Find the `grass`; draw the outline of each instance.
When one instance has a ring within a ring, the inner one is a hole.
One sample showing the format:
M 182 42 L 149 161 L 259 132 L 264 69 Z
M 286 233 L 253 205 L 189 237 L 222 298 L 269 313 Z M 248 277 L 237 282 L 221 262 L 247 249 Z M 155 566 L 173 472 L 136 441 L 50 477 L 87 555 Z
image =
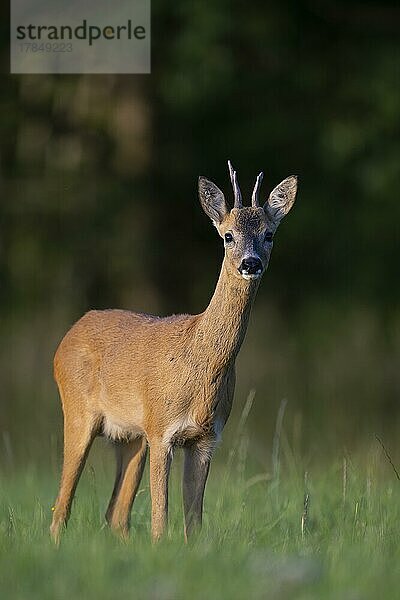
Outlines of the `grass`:
M 48 535 L 52 501 L 57 489 L 57 478 L 50 468 L 28 467 L 24 470 L 3 470 L 0 474 L 0 591 L 3 599 L 56 600 L 75 598 L 104 599 L 118 597 L 148 599 L 259 599 L 330 599 L 351 600 L 371 598 L 397 598 L 400 579 L 400 485 L 381 448 L 377 446 L 359 461 L 348 458 L 334 461 L 325 467 L 308 465 L 307 472 L 285 444 L 278 474 L 256 473 L 246 461 L 246 438 L 242 434 L 240 444 L 231 451 L 230 458 L 213 466 L 206 494 L 204 526 L 201 535 L 188 546 L 183 543 L 179 469 L 174 468 L 171 481 L 170 524 L 168 537 L 154 547 L 150 542 L 150 505 L 147 473 L 134 506 L 131 537 L 128 542 L 119 541 L 104 527 L 103 516 L 112 482 L 111 468 L 100 461 L 87 468 L 78 489 L 69 526 L 58 549 L 54 549 Z

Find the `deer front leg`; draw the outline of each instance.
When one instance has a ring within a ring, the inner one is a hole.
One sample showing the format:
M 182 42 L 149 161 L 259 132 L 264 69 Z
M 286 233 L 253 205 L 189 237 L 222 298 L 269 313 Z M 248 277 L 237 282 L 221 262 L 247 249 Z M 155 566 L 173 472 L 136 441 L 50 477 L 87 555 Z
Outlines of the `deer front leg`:
M 150 482 L 152 513 L 152 537 L 154 541 L 159 540 L 163 534 L 167 525 L 168 513 L 168 483 L 171 460 L 171 448 L 158 440 L 150 443 Z
M 214 447 L 214 440 L 199 440 L 189 445 L 184 448 L 183 500 L 184 510 L 184 530 L 185 540 L 187 541 L 191 534 L 200 529 L 202 524 L 203 502 L 205 487 L 209 471 L 210 463 Z

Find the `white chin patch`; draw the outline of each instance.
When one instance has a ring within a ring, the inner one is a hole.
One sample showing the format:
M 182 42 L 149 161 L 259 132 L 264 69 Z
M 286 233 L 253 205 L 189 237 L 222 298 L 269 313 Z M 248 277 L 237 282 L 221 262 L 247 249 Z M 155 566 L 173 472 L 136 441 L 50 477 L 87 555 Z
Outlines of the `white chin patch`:
M 241 274 L 242 276 L 245 280 L 254 280 L 258 279 L 261 275 L 262 274 L 262 270 L 258 270 L 255 274 L 251 274 L 247 273 L 244 271 L 243 270 Z

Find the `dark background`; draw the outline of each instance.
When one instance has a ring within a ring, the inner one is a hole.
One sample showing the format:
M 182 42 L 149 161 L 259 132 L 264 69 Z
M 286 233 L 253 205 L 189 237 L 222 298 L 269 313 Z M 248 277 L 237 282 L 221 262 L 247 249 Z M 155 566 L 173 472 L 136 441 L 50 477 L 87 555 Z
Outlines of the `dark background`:
M 400 172 L 400 63 L 399 40 L 400 11 L 394 2 L 272 1 L 206 3 L 202 0 L 170 2 L 152 1 L 152 74 L 147 76 L 8 75 L 8 21 L 3 19 L 0 136 L 0 463 L 11 464 L 48 457 L 49 449 L 59 448 L 62 421 L 56 389 L 52 379 L 52 355 L 65 330 L 89 308 L 118 307 L 161 314 L 203 311 L 213 290 L 222 258 L 222 245 L 197 201 L 197 176 L 205 174 L 231 195 L 226 163 L 230 157 L 238 171 L 243 194 L 249 199 L 256 173 L 265 170 L 263 196 L 288 174 L 299 174 L 298 203 L 279 230 L 269 270 L 262 284 L 239 362 L 236 412 L 227 428 L 228 440 L 250 388 L 258 391 L 248 424 L 254 458 L 261 460 L 269 451 L 279 404 L 286 397 L 285 429 L 288 442 L 297 453 L 319 455 L 373 444 L 376 432 L 388 442 L 395 457 L 398 446 L 400 378 L 399 180 Z

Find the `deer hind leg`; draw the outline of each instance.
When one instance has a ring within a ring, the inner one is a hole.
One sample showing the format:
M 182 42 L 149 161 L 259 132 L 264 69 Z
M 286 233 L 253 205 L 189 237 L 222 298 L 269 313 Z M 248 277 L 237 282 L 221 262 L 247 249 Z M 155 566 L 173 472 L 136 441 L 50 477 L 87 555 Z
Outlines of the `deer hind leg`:
M 65 414 L 64 421 L 64 453 L 62 474 L 59 492 L 54 508 L 52 523 L 50 529 L 51 535 L 55 543 L 59 543 L 62 528 L 66 525 L 69 518 L 73 497 L 90 448 L 97 431 L 97 427 L 92 417 L 88 415 L 74 415 L 74 417 Z
M 184 449 L 183 495 L 184 517 L 184 533 L 186 542 L 195 531 L 200 529 L 202 524 L 203 501 L 205 488 L 214 446 L 213 440 L 200 440 L 187 445 Z
M 142 477 L 147 455 L 147 442 L 145 437 L 141 437 L 128 442 L 118 443 L 116 447 L 117 470 L 114 488 L 106 514 L 106 519 L 112 529 L 124 537 L 128 535 L 130 524 L 130 516 L 132 505 L 136 495 Z

